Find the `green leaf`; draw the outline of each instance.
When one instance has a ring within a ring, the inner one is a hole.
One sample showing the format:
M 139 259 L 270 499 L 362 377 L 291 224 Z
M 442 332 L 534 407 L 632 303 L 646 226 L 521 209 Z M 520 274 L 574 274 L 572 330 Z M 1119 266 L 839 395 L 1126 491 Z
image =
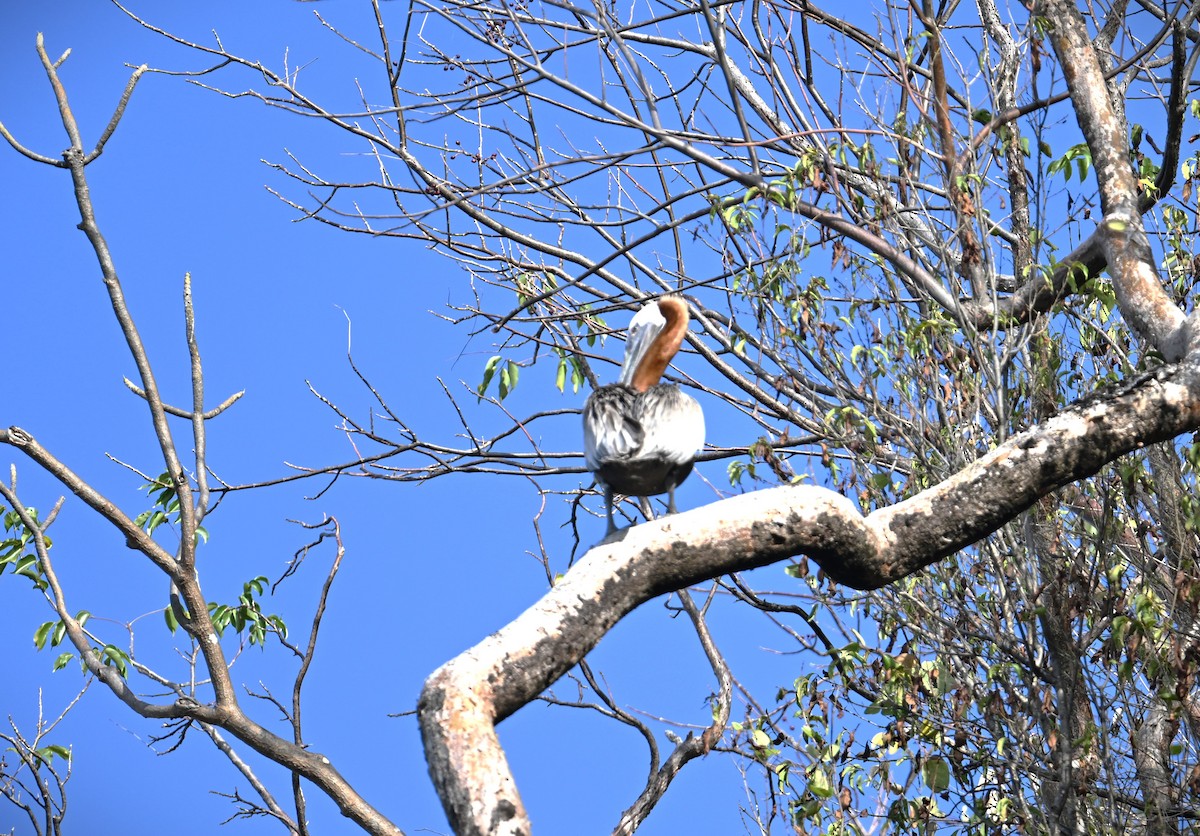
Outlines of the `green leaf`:
M 512 360 L 506 362 L 505 366 L 500 370 L 499 389 L 499 395 L 501 400 L 507 397 L 516 387 L 519 377 L 519 366 Z
M 62 758 L 64 760 L 69 761 L 71 756 L 70 750 L 63 746 L 55 744 L 36 749 L 35 751 L 39 758 L 48 765 L 55 756 Z
M 17 560 L 14 565 L 14 571 L 15 573 L 29 578 L 37 589 L 44 590 L 48 586 L 47 582 L 42 576 L 41 567 L 40 562 L 36 556 L 27 553 Z
M 495 374 L 497 366 L 502 359 L 500 355 L 494 355 L 486 362 L 482 380 L 477 390 L 478 397 L 484 396 Z
M 63 652 L 55 660 L 52 670 L 55 672 L 66 666 L 74 657 L 74 653 L 70 652 Z
M 555 386 L 561 394 L 564 391 L 566 379 L 567 367 L 568 366 L 566 357 L 560 358 L 556 374 Z
M 127 654 L 114 645 L 109 644 L 104 646 L 101 652 L 101 657 L 106 666 L 115 667 L 122 678 L 127 676 L 129 658 Z
M 820 798 L 830 798 L 833 794 L 833 789 L 830 783 L 829 778 L 825 771 L 820 768 L 814 768 L 809 776 L 808 789 L 816 796 Z
M 38 650 L 44 649 L 50 632 L 54 627 L 56 622 L 49 621 L 40 625 L 36 630 L 33 639 Z
M 230 624 L 230 609 L 227 605 L 210 604 L 210 617 L 214 627 L 219 636 L 224 630 Z
M 950 770 L 946 760 L 940 757 L 931 757 L 922 766 L 922 781 L 935 793 L 945 792 L 950 784 Z

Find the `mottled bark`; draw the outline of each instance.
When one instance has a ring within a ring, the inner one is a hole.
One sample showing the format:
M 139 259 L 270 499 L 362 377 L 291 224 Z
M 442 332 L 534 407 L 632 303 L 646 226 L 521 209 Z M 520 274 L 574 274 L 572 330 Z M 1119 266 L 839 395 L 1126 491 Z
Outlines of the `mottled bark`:
M 1016 282 L 1027 282 L 1031 277 L 1032 258 L 1031 225 L 1027 177 L 1019 123 L 1015 120 L 1003 127 L 1006 176 L 1010 206 L 1009 230 L 1014 234 L 1012 258 Z M 999 54 L 993 87 L 997 112 L 1002 113 L 1015 110 L 1017 106 L 1016 86 L 1021 63 L 1021 54 L 1012 35 L 1002 22 L 994 0 L 977 0 L 978 10 L 988 36 Z M 1036 281 L 1037 285 L 1044 285 L 1045 281 Z
M 1149 836 L 1171 836 L 1180 832 L 1176 813 L 1178 789 L 1170 764 L 1170 747 L 1179 726 L 1179 718 L 1161 701 L 1150 702 L 1147 712 L 1133 732 L 1133 755 L 1144 806 L 1145 820 L 1145 833 Z
M 1086 833 L 1086 821 L 1078 802 L 1084 788 L 1090 786 L 1096 771 L 1096 747 L 1084 741 L 1094 740 L 1094 725 L 1079 647 L 1074 634 L 1076 604 L 1072 600 L 1076 586 L 1071 557 L 1062 547 L 1056 511 L 1057 502 L 1034 511 L 1026 532 L 1027 545 L 1036 557 L 1042 586 L 1038 619 L 1045 639 L 1046 667 L 1053 693 L 1054 711 L 1043 718 L 1043 733 L 1051 748 L 1050 774 L 1041 787 L 1045 823 L 1053 833 L 1068 836 Z
M 1104 216 L 1104 248 L 1108 269 L 1122 314 L 1131 327 L 1169 360 L 1178 360 L 1189 350 L 1192 339 L 1188 320 L 1168 296 L 1155 269 L 1152 251 L 1141 220 L 1136 180 L 1130 162 L 1127 124 L 1113 104 L 1085 22 L 1074 0 L 1040 0 L 1035 11 L 1053 24 L 1050 39 L 1069 88 L 1078 123 L 1090 149 Z

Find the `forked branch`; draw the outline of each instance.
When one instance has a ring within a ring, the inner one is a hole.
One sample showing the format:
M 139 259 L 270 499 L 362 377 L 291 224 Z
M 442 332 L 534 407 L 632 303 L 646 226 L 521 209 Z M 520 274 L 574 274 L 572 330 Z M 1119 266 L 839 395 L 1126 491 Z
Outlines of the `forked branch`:
M 324 791 L 343 813 L 367 833 L 395 836 L 401 831 L 359 795 L 324 756 L 298 741 L 289 741 L 255 722 L 241 709 L 229 672 L 229 664 L 200 585 L 196 567 L 196 535 L 208 502 L 204 420 L 226 408 L 236 396 L 209 413 L 204 410 L 203 377 L 190 294 L 190 281 L 185 281 L 185 324 L 193 389 L 192 408 L 183 415 L 191 421 L 194 450 L 195 488 L 180 458 L 167 416 L 184 412 L 165 405 L 156 383 L 151 363 L 126 300 L 113 256 L 97 220 L 85 169 L 113 133 L 143 68 L 135 71 L 113 116 L 93 151 L 85 152 L 81 133 L 57 70 L 66 56 L 52 62 L 39 35 L 36 49 L 52 86 L 70 146 L 63 154 L 62 166 L 70 172 L 81 220 L 79 226 L 91 243 L 114 312 L 139 373 L 141 387 L 132 387 L 147 402 L 157 442 L 178 500 L 180 547 L 175 555 L 163 548 L 146 530 L 39 443 L 33 435 L 18 427 L 0 428 L 0 444 L 16 448 L 60 482 L 117 530 L 129 547 L 141 553 L 171 580 L 189 614 L 184 625 L 201 649 L 213 700 L 204 703 L 188 695 L 169 702 L 146 701 L 128 685 L 124 673 L 108 663 L 69 606 L 49 554 L 45 529 L 58 509 L 40 525 L 13 489 L 0 483 L 0 497 L 12 507 L 29 536 L 52 605 L 70 642 L 89 671 L 134 712 L 143 717 L 204 724 L 229 733 L 265 757 Z

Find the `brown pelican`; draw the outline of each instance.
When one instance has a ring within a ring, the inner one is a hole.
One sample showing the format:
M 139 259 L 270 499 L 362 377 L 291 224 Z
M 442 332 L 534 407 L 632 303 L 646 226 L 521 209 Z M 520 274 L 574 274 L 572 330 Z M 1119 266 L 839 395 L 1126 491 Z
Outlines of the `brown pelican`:
M 630 323 L 619 383 L 599 387 L 587 400 L 583 413 L 585 456 L 588 467 L 604 490 L 609 534 L 616 530 L 613 515 L 613 493 L 641 497 L 668 493 L 668 512 L 676 513 L 674 490 L 691 472 L 696 454 L 704 443 L 704 418 L 699 404 L 676 386 L 658 382 L 685 337 L 689 318 L 686 303 L 679 296 L 669 296 L 643 306 Z

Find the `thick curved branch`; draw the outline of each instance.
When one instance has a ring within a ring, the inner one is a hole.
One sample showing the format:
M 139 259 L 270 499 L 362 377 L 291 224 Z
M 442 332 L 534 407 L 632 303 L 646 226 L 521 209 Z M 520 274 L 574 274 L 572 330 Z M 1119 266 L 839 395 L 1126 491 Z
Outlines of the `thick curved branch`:
M 1074 0 L 1041 0 L 1037 12 L 1055 23 L 1050 38 L 1066 79 L 1079 124 L 1091 153 L 1105 219 L 1104 251 L 1120 309 L 1132 328 L 1171 361 L 1180 359 L 1189 349 L 1190 335 L 1185 316 L 1167 294 L 1155 268 L 1153 255 L 1141 220 L 1136 180 L 1130 163 L 1126 121 L 1116 111 L 1085 22 Z
M 813 486 L 781 487 L 729 499 L 696 510 L 623 531 L 593 549 L 548 594 L 513 622 L 434 672 L 426 682 L 419 703 L 420 723 L 430 770 L 454 830 L 460 835 L 529 833 L 529 823 L 494 726 L 523 706 L 583 658 L 620 619 L 647 600 L 701 581 L 803 555 L 816 562 L 834 581 L 859 589 L 875 589 L 897 581 L 976 542 L 1060 486 L 1092 474 L 1121 455 L 1200 426 L 1200 358 L 1192 357 L 1185 364 L 1162 367 L 1115 391 L 1099 393 L 1005 443 L 945 481 L 905 501 L 863 517 L 847 497 Z

